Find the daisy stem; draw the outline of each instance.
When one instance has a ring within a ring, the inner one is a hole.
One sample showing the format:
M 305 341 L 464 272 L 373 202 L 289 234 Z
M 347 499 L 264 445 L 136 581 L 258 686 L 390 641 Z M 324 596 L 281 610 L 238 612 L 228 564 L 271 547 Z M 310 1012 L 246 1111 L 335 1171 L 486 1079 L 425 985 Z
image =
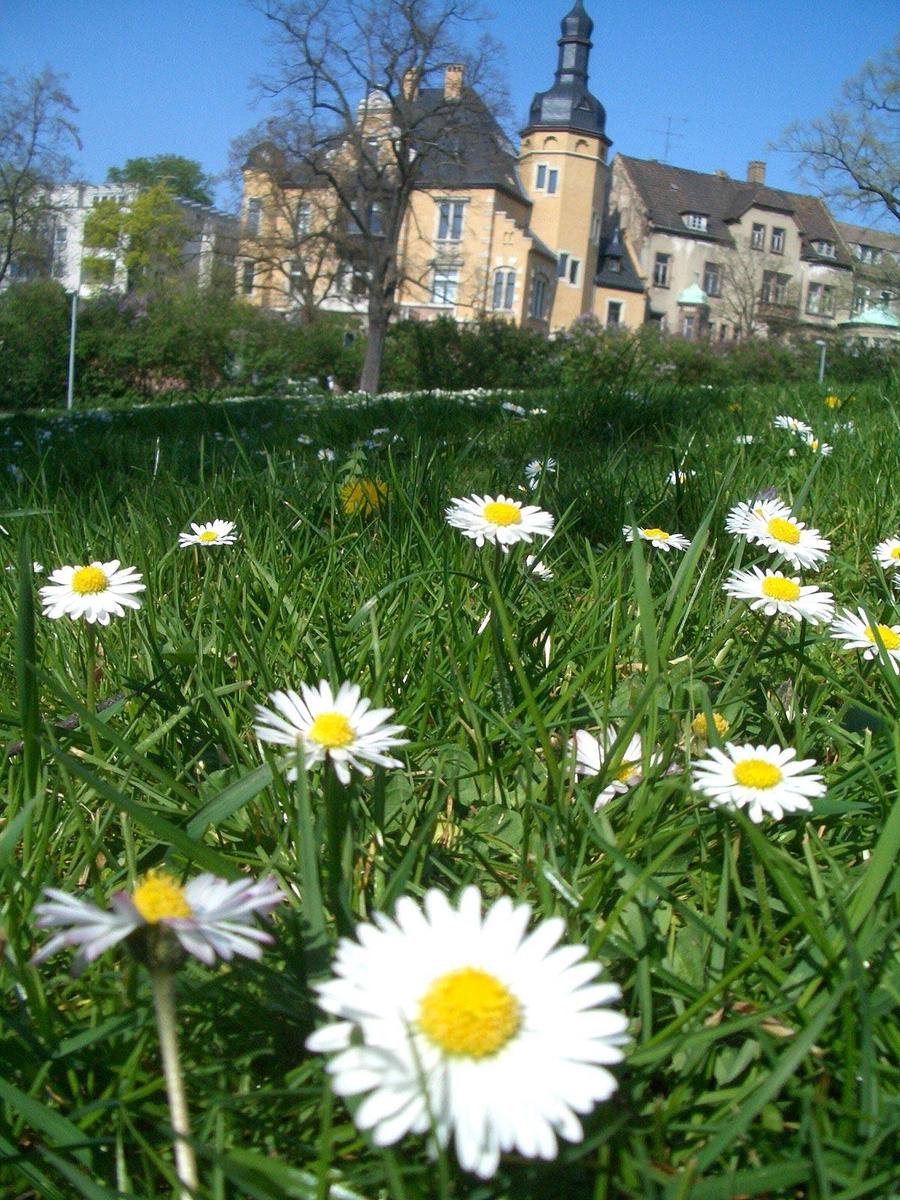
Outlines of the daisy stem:
M 333 769 L 328 762 L 324 774 L 328 869 L 328 882 L 332 911 L 339 933 L 350 934 L 354 924 L 351 892 L 352 882 L 352 864 L 345 872 L 344 865 L 344 848 L 347 843 L 350 826 L 350 804 L 347 790 L 337 779 Z
M 96 717 L 96 659 L 97 637 L 94 623 L 87 622 L 85 627 L 86 631 L 86 705 L 92 719 Z M 96 756 L 100 758 L 101 752 L 98 736 L 94 724 L 89 723 L 89 734 L 92 748 Z
M 175 973 L 166 969 L 151 969 L 151 977 L 155 1012 L 172 1128 L 175 1135 L 174 1145 L 176 1169 L 181 1188 L 180 1200 L 191 1200 L 197 1186 L 196 1162 L 193 1149 L 189 1142 L 190 1126 L 178 1045 L 175 1006 Z

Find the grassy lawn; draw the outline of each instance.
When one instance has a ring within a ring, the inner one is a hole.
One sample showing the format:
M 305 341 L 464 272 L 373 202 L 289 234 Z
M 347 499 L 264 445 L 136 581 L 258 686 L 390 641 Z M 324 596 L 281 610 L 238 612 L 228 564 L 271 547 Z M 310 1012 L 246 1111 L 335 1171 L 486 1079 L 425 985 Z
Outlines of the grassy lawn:
M 262 957 L 209 967 L 189 957 L 177 972 L 177 1014 L 200 1197 L 518 1200 L 726 1200 L 744 1197 L 883 1198 L 897 1195 L 900 707 L 897 567 L 875 562 L 874 546 L 900 534 L 900 397 L 868 384 L 829 408 L 815 387 L 690 389 L 625 380 L 612 392 L 292 398 L 11 417 L 0 423 L 2 684 L 6 810 L 0 828 L 4 946 L 0 1090 L 0 1193 L 17 1198 L 179 1195 L 149 973 L 121 943 L 73 978 L 67 949 L 30 963 L 46 939 L 32 912 L 50 886 L 106 907 L 154 870 L 182 882 L 206 870 L 227 880 L 273 876 L 283 892 Z M 326 1019 L 313 986 L 331 974 L 337 938 L 433 888 L 455 901 L 473 883 L 486 909 L 501 896 L 531 906 L 533 928 L 553 917 L 619 989 L 629 1031 L 613 1097 L 581 1112 L 582 1140 L 561 1139 L 551 1161 L 513 1151 L 483 1180 L 415 1132 L 380 1147 L 354 1123 L 363 1096 L 334 1094 L 324 1055 L 305 1046 Z M 322 681 L 354 683 L 404 731 L 398 765 L 340 778 L 256 737 L 255 710 L 272 693 Z M 710 743 L 792 748 L 826 786 L 806 810 L 751 821 L 748 809 L 715 804 L 697 786 Z M 829 624 L 758 612 L 722 588 L 733 572 L 758 566 L 828 590 L 837 615 L 858 610 L 882 630 L 869 658 L 831 635 Z M 142 574 L 141 606 L 101 627 L 44 615 L 37 591 L 60 566 L 114 560 Z M 724 527 L 729 510 L 769 489 L 831 545 L 826 559 L 804 570 Z M 553 514 L 556 532 L 547 545 L 479 546 L 444 519 L 452 499 L 474 495 L 515 499 Z M 235 544 L 179 547 L 179 534 L 214 518 L 236 523 Z M 344 511 L 356 480 L 380 480 L 378 512 Z M 686 535 L 685 551 L 623 537 L 623 525 Z M 575 731 L 600 750 L 593 775 L 576 768 Z M 821 445 L 772 424 L 782 414 L 808 421 Z M 535 576 L 524 559 L 537 554 L 553 577 Z M 543 464 L 530 488 L 525 466 Z

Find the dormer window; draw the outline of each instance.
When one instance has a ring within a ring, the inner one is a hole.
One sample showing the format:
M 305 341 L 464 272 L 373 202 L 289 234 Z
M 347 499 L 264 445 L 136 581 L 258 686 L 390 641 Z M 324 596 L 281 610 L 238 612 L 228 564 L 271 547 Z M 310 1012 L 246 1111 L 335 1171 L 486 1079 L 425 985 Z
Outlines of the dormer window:
M 861 262 L 873 265 L 877 265 L 881 262 L 883 257 L 881 248 L 876 247 L 864 244 L 856 244 L 855 251 L 857 257 Z
M 820 256 L 830 258 L 835 258 L 836 254 L 836 248 L 834 242 L 823 240 L 817 240 L 812 243 L 816 251 Z
M 683 214 L 683 221 L 686 227 L 691 230 L 705 232 L 708 227 L 708 216 L 701 213 L 689 212 Z
M 622 269 L 621 259 L 617 257 L 608 257 L 606 260 L 606 270 L 611 273 L 621 273 Z

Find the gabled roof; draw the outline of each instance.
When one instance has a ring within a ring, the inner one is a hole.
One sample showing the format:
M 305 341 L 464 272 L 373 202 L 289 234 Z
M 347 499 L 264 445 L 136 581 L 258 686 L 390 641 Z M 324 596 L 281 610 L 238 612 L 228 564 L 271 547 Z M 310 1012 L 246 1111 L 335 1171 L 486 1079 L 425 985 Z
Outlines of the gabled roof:
M 608 234 L 602 239 L 598 251 L 597 268 L 594 280 L 595 286 L 608 289 L 644 293 L 645 285 L 636 269 L 627 246 L 623 240 L 617 219 Z M 619 262 L 620 270 L 609 269 L 610 260 Z
M 851 259 L 834 221 L 822 201 L 814 197 L 772 188 L 762 184 L 734 180 L 723 174 L 708 174 L 672 166 L 653 160 L 644 160 L 619 154 L 619 159 L 636 187 L 646 208 L 648 219 L 658 229 L 695 239 L 733 244 L 732 225 L 754 206 L 794 218 L 802 238 L 801 258 L 844 267 L 851 266 Z M 683 218 L 688 212 L 707 216 L 707 229 L 702 232 L 685 227 Z M 834 243 L 835 257 L 818 254 L 813 245 L 817 240 Z
M 900 254 L 900 236 L 887 231 L 845 222 L 837 221 L 836 224 L 845 241 L 851 244 L 859 244 L 886 250 L 895 254 Z

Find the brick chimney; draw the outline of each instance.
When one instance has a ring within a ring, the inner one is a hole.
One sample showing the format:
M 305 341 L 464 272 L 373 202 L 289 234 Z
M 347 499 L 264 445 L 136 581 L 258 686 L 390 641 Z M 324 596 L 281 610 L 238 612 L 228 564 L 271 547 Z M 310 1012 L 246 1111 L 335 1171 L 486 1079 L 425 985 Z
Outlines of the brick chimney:
M 408 101 L 412 101 L 416 100 L 419 91 L 420 73 L 416 68 L 410 68 L 403 74 L 401 89 L 403 98 Z
M 761 185 L 765 185 L 766 163 L 761 160 L 752 160 L 748 162 L 747 171 L 747 182 Z
M 450 100 L 456 100 L 460 99 L 462 91 L 463 75 L 463 64 L 452 64 L 445 67 L 444 80 L 444 98 Z

